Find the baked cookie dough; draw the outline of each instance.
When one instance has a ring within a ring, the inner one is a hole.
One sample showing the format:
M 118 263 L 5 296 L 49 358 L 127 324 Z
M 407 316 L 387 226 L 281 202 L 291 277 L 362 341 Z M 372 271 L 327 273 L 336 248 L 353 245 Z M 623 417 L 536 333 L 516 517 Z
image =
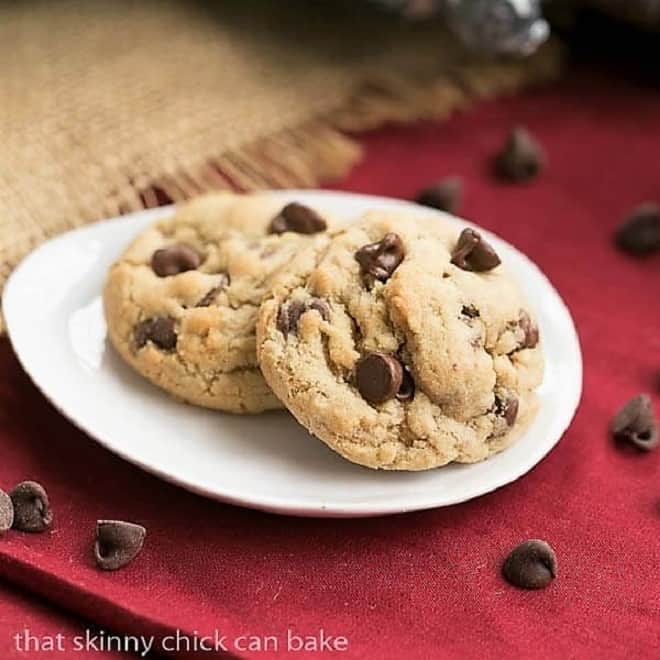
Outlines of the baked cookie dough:
M 263 302 L 257 329 L 257 350 L 263 374 L 275 393 L 309 431 L 347 459 L 364 466 L 396 470 L 425 470 L 452 462 L 473 463 L 504 449 L 528 426 L 538 409 L 534 389 L 542 382 L 543 360 L 537 324 L 515 280 L 500 264 L 498 255 L 476 230 L 461 230 L 440 218 L 375 211 L 339 233 L 327 244 L 318 244 L 300 252 L 290 266 L 276 277 L 271 296 Z
M 184 401 L 206 407 L 241 413 L 254 413 L 282 406 L 263 379 L 256 360 L 255 329 L 259 306 L 275 273 L 292 259 L 301 246 L 325 237 L 326 220 L 316 211 L 298 204 L 284 204 L 269 194 L 245 195 L 221 193 L 201 197 L 178 208 L 174 216 L 156 223 L 137 237 L 109 272 L 103 295 L 109 337 L 122 358 L 150 381 Z

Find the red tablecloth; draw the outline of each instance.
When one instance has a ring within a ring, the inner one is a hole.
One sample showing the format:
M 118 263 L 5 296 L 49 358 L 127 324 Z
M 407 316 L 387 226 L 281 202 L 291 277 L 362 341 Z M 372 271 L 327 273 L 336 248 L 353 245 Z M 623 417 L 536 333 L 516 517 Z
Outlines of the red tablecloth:
M 406 197 L 438 175 L 461 174 L 466 180 L 465 214 L 518 246 L 542 267 L 568 302 L 581 335 L 585 364 L 584 397 L 575 421 L 557 448 L 526 477 L 490 495 L 451 508 L 369 520 L 311 520 L 268 515 L 208 501 L 166 484 L 115 458 L 63 419 L 37 391 L 20 368 L 6 341 L 0 342 L 0 485 L 5 488 L 28 477 L 47 485 L 57 517 L 51 533 L 30 536 L 13 533 L 0 540 L 0 576 L 101 626 L 125 633 L 165 635 L 173 632 L 226 635 L 232 654 L 242 656 L 231 643 L 241 635 L 276 636 L 281 657 L 299 657 L 286 651 L 287 629 L 299 635 L 347 637 L 349 652 L 332 654 L 355 658 L 652 658 L 660 653 L 660 451 L 647 455 L 619 449 L 606 436 L 610 416 L 624 400 L 640 391 L 650 391 L 660 409 L 660 257 L 634 261 L 614 251 L 609 237 L 623 214 L 640 200 L 660 199 L 660 91 L 608 78 L 575 74 L 554 89 L 485 105 L 445 123 L 382 130 L 363 137 L 368 157 L 339 188 Z M 501 185 L 490 178 L 488 160 L 513 122 L 527 124 L 547 147 L 552 165 L 538 182 L 527 187 Z M 109 575 L 96 570 L 90 553 L 95 519 L 113 517 L 145 523 L 150 533 L 142 556 L 125 570 Z M 546 591 L 524 592 L 509 586 L 500 576 L 501 559 L 512 546 L 529 537 L 547 538 L 559 555 L 559 577 Z M 23 608 L 13 609 L 4 596 L 0 608 L 0 657 L 13 653 L 10 632 L 23 626 Z M 83 629 L 81 623 L 63 622 L 56 611 L 44 610 L 45 628 Z M 272 650 L 254 657 L 274 657 Z

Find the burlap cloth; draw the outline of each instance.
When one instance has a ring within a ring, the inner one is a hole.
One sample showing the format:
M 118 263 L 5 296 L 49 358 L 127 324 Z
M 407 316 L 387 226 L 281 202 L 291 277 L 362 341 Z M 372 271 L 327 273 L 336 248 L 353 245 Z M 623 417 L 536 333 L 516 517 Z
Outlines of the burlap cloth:
M 555 44 L 526 61 L 483 62 L 465 53 L 438 23 L 405 24 L 392 17 L 364 13 L 351 4 L 265 0 L 219 0 L 214 3 L 139 0 L 34 2 L 0 1 L 0 289 L 14 265 L 35 245 L 56 233 L 93 220 L 180 199 L 215 188 L 301 187 L 344 174 L 360 155 L 359 146 L 345 132 L 374 127 L 388 120 L 405 121 L 428 117 L 443 117 L 473 99 L 511 92 L 529 84 L 546 82 L 558 74 L 559 52 Z

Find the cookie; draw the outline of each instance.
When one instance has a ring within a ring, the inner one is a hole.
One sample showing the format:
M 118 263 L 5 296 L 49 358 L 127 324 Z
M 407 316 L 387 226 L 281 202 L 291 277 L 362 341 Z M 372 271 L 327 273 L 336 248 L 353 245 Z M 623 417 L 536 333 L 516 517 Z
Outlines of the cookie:
M 367 467 L 397 470 L 424 470 L 454 462 L 469 463 L 480 461 L 508 446 L 528 426 L 538 409 L 534 390 L 542 381 L 543 365 L 538 326 L 515 280 L 500 263 L 499 256 L 478 232 L 471 229 L 461 230 L 441 218 L 374 211 L 355 224 L 337 233 L 328 244 L 318 244 L 300 252 L 286 271 L 276 276 L 271 295 L 263 302 L 257 329 L 257 351 L 262 371 L 269 385 L 302 425 L 345 458 Z
M 201 197 L 178 208 L 174 216 L 157 223 L 142 233 L 111 268 L 104 290 L 104 305 L 109 337 L 122 358 L 150 381 L 184 401 L 206 407 L 241 413 L 252 413 L 282 407 L 263 379 L 256 360 L 255 327 L 259 306 L 275 273 L 292 259 L 301 246 L 319 239 L 325 233 L 326 221 L 318 212 L 298 204 L 285 205 L 271 194 L 239 195 L 223 193 Z

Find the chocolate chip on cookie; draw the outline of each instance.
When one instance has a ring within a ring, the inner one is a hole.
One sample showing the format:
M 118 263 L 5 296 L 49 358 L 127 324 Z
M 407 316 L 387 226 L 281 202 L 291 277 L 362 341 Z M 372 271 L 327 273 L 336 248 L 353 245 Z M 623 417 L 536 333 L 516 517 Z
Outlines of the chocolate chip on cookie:
M 464 305 L 461 309 L 461 314 L 469 319 L 473 319 L 479 317 L 480 313 L 478 309 L 473 305 Z
M 195 305 L 196 308 L 208 307 L 213 303 L 219 293 L 224 289 L 225 289 L 229 282 L 229 278 L 226 274 L 222 274 L 218 284 L 207 292 Z
M 173 318 L 169 317 L 155 317 L 143 321 L 136 326 L 135 331 L 135 342 L 138 349 L 143 347 L 150 341 L 163 350 L 172 350 L 176 346 L 177 340 L 177 335 L 175 331 L 175 322 Z
M 390 232 L 385 235 L 382 240 L 364 246 L 355 253 L 355 258 L 360 265 L 363 274 L 371 275 L 378 280 L 385 281 L 390 278 L 393 273 L 402 261 L 405 255 L 405 251 L 403 243 L 397 234 Z
M 401 363 L 393 356 L 378 352 L 374 352 L 367 355 L 358 362 L 356 368 L 356 381 L 358 389 L 363 398 L 373 404 L 380 404 L 394 397 L 399 391 L 403 382 L 403 368 Z
M 506 398 L 502 398 L 496 395 L 495 402 L 495 414 L 500 417 L 503 417 L 509 427 L 513 426 L 517 418 L 519 407 L 519 402 L 516 396 L 509 395 Z
M 142 550 L 146 536 L 146 530 L 143 526 L 128 522 L 111 520 L 98 520 L 96 530 L 96 538 L 94 548 L 94 553 L 97 564 L 101 569 L 110 571 L 120 569 L 132 561 Z
M 515 586 L 526 589 L 538 589 L 547 587 L 557 575 L 557 559 L 554 551 L 549 544 L 542 540 L 534 539 L 523 542 L 513 549 L 504 562 L 502 571 L 506 580 Z
M 470 228 L 465 228 L 460 235 L 457 244 L 452 253 L 451 262 L 458 267 L 466 271 L 481 272 L 488 271 L 498 266 L 501 262 L 498 256 L 488 242 L 486 242 L 478 232 Z
M 403 365 L 402 381 L 395 396 L 397 400 L 404 402 L 413 399 L 415 394 L 415 383 L 412 374 L 407 366 Z
M 521 310 L 518 322 L 519 327 L 523 330 L 524 336 L 521 344 L 521 348 L 534 348 L 537 346 L 539 339 L 539 332 L 538 327 L 534 324 L 529 315 L 525 310 Z
M 308 311 L 313 310 L 317 311 L 321 316 L 324 321 L 328 321 L 330 314 L 330 308 L 327 302 L 319 298 L 313 298 L 305 302 L 294 300 L 280 306 L 277 319 L 277 327 L 286 337 L 291 332 L 297 332 L 298 324 L 300 317 Z
M 293 202 L 286 205 L 282 210 L 271 222 L 269 229 L 269 233 L 274 234 L 279 234 L 287 232 L 294 232 L 302 234 L 313 234 L 327 230 L 327 224 L 323 218 L 314 210 L 302 204 Z
M 610 428 L 615 439 L 627 442 L 644 451 L 649 451 L 657 446 L 660 439 L 660 434 L 658 430 L 658 424 L 653 409 L 650 397 L 646 394 L 640 394 L 629 400 L 617 414 L 611 423 Z
M 201 262 L 201 257 L 194 249 L 185 244 L 178 244 L 157 250 L 152 254 L 151 265 L 153 272 L 160 277 L 166 277 L 175 275 L 198 268 Z
M 502 150 L 495 159 L 495 166 L 496 172 L 501 178 L 516 182 L 523 182 L 532 180 L 541 172 L 545 165 L 546 157 L 541 147 L 528 131 L 524 128 L 518 127 L 511 132 Z
M 463 184 L 461 177 L 452 176 L 437 182 L 421 190 L 418 194 L 415 201 L 419 204 L 451 213 L 455 213 L 460 206 L 462 195 Z
M 48 496 L 42 485 L 32 481 L 24 481 L 15 486 L 9 494 L 12 502 L 14 511 L 13 528 L 20 531 L 31 532 L 43 532 L 51 526 L 53 519 L 53 515 Z
M 637 207 L 628 217 L 615 234 L 615 242 L 619 249 L 635 256 L 645 256 L 660 251 L 660 208 L 657 204 L 646 203 Z

